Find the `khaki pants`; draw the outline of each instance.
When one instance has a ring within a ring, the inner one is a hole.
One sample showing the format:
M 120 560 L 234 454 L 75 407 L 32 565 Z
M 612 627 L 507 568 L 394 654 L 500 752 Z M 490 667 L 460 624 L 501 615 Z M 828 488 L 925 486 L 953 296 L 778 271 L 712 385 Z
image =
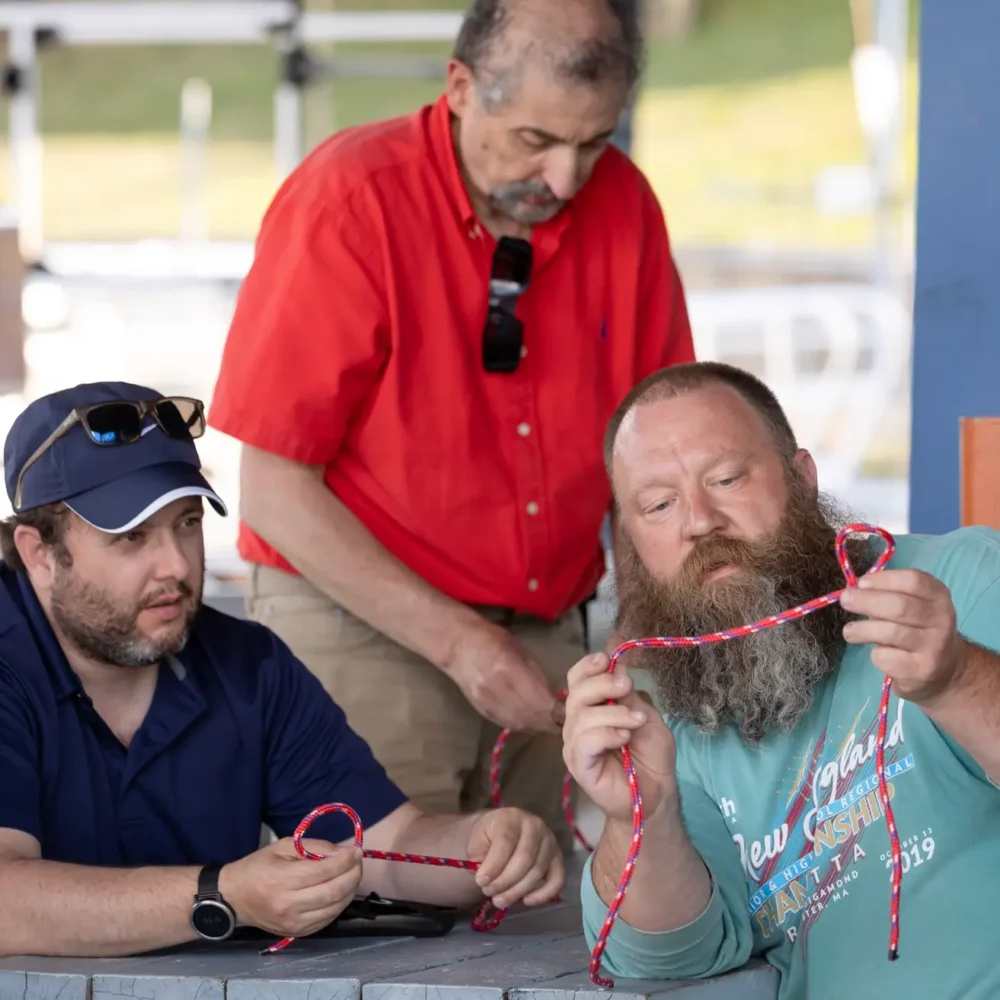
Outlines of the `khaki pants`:
M 500 730 L 473 710 L 457 685 L 430 663 L 385 636 L 333 602 L 304 578 L 255 564 L 251 569 L 247 609 L 250 618 L 271 628 L 307 666 L 346 714 L 349 723 L 366 741 L 391 778 L 416 805 L 429 812 L 456 813 L 488 807 L 490 754 Z M 503 804 L 522 807 L 542 817 L 555 832 L 564 851 L 572 850 L 572 837 L 561 810 L 561 783 L 565 771 L 559 735 L 516 733 L 509 738 L 503 755 L 501 776 Z M 543 666 L 555 691 L 564 688 L 567 670 L 586 653 L 583 622 L 579 609 L 573 609 L 554 623 L 516 614 L 510 621 L 501 609 L 479 609 L 488 617 L 508 627 Z

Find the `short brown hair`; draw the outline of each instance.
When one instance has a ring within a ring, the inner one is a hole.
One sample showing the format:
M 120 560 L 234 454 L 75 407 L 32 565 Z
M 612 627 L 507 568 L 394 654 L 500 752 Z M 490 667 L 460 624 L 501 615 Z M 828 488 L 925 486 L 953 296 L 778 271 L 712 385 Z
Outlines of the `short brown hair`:
M 610 478 L 614 444 L 621 425 L 630 412 L 638 406 L 678 396 L 712 385 L 726 385 L 736 391 L 762 418 L 770 431 L 776 447 L 783 461 L 790 466 L 798 447 L 794 433 L 782 408 L 773 392 L 760 380 L 746 371 L 720 362 L 706 361 L 677 365 L 659 370 L 648 376 L 634 387 L 618 406 L 607 427 L 604 442 L 604 461 Z
M 32 527 L 38 531 L 43 544 L 56 550 L 57 558 L 65 565 L 71 565 L 72 559 L 63 542 L 68 521 L 68 508 L 62 504 L 51 504 L 22 512 L 0 520 L 0 555 L 4 564 L 14 571 L 25 572 L 25 566 L 17 549 L 14 538 L 15 530 L 20 526 Z

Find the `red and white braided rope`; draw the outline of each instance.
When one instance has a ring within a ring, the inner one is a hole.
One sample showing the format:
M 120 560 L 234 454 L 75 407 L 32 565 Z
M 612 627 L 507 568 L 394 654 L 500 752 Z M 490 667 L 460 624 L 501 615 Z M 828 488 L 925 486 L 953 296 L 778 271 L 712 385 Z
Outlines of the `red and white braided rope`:
M 611 654 L 608 672 L 613 672 L 620 656 L 635 648 L 665 647 L 670 648 L 703 646 L 745 636 L 795 620 L 836 603 L 847 588 L 857 587 L 857 577 L 850 563 L 846 548 L 847 539 L 854 534 L 877 534 L 887 545 L 868 572 L 879 572 L 891 558 L 895 548 L 894 538 L 882 528 L 857 522 L 842 529 L 836 537 L 836 555 L 845 576 L 847 587 L 752 623 L 701 636 L 642 638 L 621 643 Z M 629 785 L 633 814 L 633 833 L 623 872 L 595 943 L 589 970 L 592 982 L 605 988 L 611 988 L 614 982 L 600 975 L 601 960 L 611 931 L 625 897 L 641 847 L 644 821 L 642 798 L 629 748 L 627 743 L 621 750 L 622 761 Z M 886 677 L 882 689 L 876 745 L 876 774 L 891 845 L 892 869 L 889 958 L 894 961 L 898 956 L 899 902 L 902 872 L 900 847 L 885 777 L 884 756 L 891 678 Z M 491 788 L 494 807 L 501 804 L 499 779 L 501 754 L 510 731 L 504 731 L 497 740 L 491 763 Z M 588 851 L 592 849 L 578 829 L 572 808 L 571 777 L 567 773 L 563 786 L 563 809 L 573 833 Z
M 885 529 L 862 523 L 847 525 L 836 535 L 836 555 L 845 576 L 847 587 L 759 621 L 714 633 L 691 637 L 659 637 L 630 640 L 619 645 L 611 654 L 608 672 L 612 672 L 621 656 L 634 648 L 666 647 L 670 648 L 703 646 L 745 636 L 797 619 L 838 602 L 845 589 L 857 586 L 857 578 L 846 551 L 846 541 L 853 534 L 877 534 L 887 545 L 868 572 L 875 573 L 884 568 L 894 552 L 895 540 Z M 621 756 L 630 791 L 633 815 L 633 833 L 623 872 L 594 946 L 589 971 L 593 983 L 605 988 L 613 988 L 613 981 L 600 975 L 601 960 L 611 931 L 627 892 L 641 848 L 644 822 L 642 798 L 630 750 L 628 744 L 622 747 Z M 884 751 L 892 678 L 886 677 L 882 688 L 876 744 L 876 774 L 891 845 L 892 869 L 889 958 L 894 961 L 898 956 L 899 906 L 902 872 L 900 847 L 885 776 Z M 318 806 L 302 820 L 292 836 L 295 847 L 301 857 L 318 860 L 322 857 L 306 850 L 301 842 L 310 824 L 319 816 L 331 812 L 341 812 L 352 820 L 355 830 L 355 846 L 362 847 L 363 833 L 360 817 L 349 806 L 339 803 Z M 477 871 L 479 862 L 363 849 L 363 856 L 374 859 L 433 865 Z M 490 773 L 491 791 L 494 806 L 501 806 L 500 786 L 501 756 L 511 731 L 505 730 L 500 735 L 493 750 Z M 572 807 L 572 779 L 568 773 L 563 781 L 562 806 L 573 833 L 588 851 L 592 849 L 577 827 Z M 487 901 L 473 921 L 473 929 L 485 931 L 498 927 L 506 911 L 496 910 Z M 288 937 L 267 948 L 265 952 L 278 952 L 295 939 Z
M 329 803 L 315 808 L 301 821 L 293 833 L 293 843 L 297 852 L 301 857 L 312 860 L 322 860 L 325 856 L 308 851 L 302 844 L 302 839 L 312 822 L 320 816 L 336 811 L 347 816 L 354 825 L 355 835 L 354 846 L 363 848 L 363 830 L 360 818 L 351 807 L 341 803 Z M 363 849 L 363 858 L 421 864 L 462 869 L 474 872 L 481 866 L 475 861 Z M 488 900 L 481 908 L 471 923 L 474 930 L 487 931 L 497 928 L 507 910 L 496 910 Z M 263 950 L 262 954 L 280 952 L 294 941 L 294 937 L 287 937 Z

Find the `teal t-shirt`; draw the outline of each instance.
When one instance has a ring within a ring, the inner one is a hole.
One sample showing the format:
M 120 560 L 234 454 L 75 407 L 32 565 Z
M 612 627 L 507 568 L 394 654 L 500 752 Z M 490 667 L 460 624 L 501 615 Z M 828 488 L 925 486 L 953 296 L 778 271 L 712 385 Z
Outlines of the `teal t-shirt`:
M 891 697 L 885 766 L 903 855 L 899 960 L 888 961 L 891 865 L 888 834 L 877 788 L 874 745 L 883 676 L 870 662 L 871 647 L 848 647 L 837 672 L 819 686 L 812 709 L 792 734 L 769 734 L 756 750 L 745 747 L 735 729 L 707 736 L 690 724 L 674 724 L 684 820 L 690 837 L 713 875 L 713 895 L 705 912 L 692 924 L 668 933 L 646 933 L 616 922 L 605 953 L 604 967 L 615 976 L 651 979 L 713 976 L 740 966 L 753 954 L 779 970 L 779 1000 L 832 1000 L 898 997 L 933 1000 L 973 1000 L 1000 997 L 1000 790 L 962 748 L 914 705 Z M 982 646 L 1000 653 L 1000 532 L 968 527 L 942 536 L 900 536 L 890 568 L 916 567 L 937 577 L 950 588 L 961 635 Z M 607 910 L 594 889 L 588 865 L 582 884 L 585 932 L 591 946 Z

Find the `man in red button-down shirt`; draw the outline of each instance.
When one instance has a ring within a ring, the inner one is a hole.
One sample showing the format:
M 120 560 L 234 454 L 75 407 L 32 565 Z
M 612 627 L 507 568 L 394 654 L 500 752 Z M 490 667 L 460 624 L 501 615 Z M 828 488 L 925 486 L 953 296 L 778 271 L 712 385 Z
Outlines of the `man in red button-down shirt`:
M 568 668 L 586 652 L 579 610 L 605 570 L 599 530 L 611 500 L 600 453 L 605 424 L 628 389 L 654 370 L 694 358 L 684 297 L 657 199 L 639 170 L 608 142 L 640 70 L 641 40 L 629 0 L 476 0 L 463 25 L 440 101 L 411 116 L 343 131 L 316 149 L 281 188 L 266 215 L 228 339 L 210 413 L 211 425 L 243 441 L 240 553 L 251 565 L 250 615 L 274 629 L 315 672 L 404 792 L 426 809 L 474 808 L 485 803 L 490 748 L 502 725 L 520 730 L 504 754 L 504 800 L 542 814 L 568 844 L 559 809 L 561 746 L 550 716 Z

